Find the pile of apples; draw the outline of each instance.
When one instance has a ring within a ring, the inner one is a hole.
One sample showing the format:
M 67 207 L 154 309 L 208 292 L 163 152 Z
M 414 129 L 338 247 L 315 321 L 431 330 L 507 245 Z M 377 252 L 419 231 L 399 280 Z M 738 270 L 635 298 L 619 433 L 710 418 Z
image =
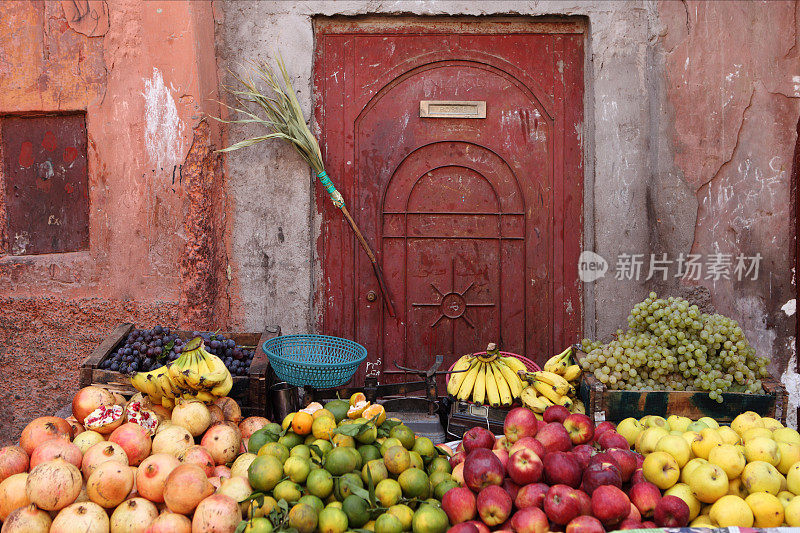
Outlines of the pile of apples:
M 800 526 L 800 434 L 794 429 L 785 427 L 779 421 L 748 411 L 737 416 L 729 426 L 720 425 L 711 418 L 705 417 L 695 421 L 681 416 L 632 418 L 621 421 L 616 429 L 636 451 L 645 456 L 643 467 L 644 478 L 669 495 L 677 496 L 686 502 L 690 510 L 691 525 L 699 527 L 726 527 L 730 526 L 767 528 L 788 525 L 794 527 Z
M 558 530 L 568 533 L 602 533 L 608 530 L 687 526 L 691 510 L 685 501 L 676 496 L 663 496 L 657 486 L 645 480 L 642 468 L 645 456 L 630 449 L 628 440 L 615 430 L 614 423 L 603 422 L 596 426 L 587 415 L 569 412 L 565 407 L 556 405 L 546 408 L 541 421 L 525 407 L 510 410 L 504 422 L 504 435 L 498 439 L 486 429 L 478 427 L 468 430 L 451 460 L 454 479 L 462 485 L 452 489 L 443 496 L 442 506 L 453 526 L 448 533 L 488 533 L 494 531 L 513 533 L 541 533 Z

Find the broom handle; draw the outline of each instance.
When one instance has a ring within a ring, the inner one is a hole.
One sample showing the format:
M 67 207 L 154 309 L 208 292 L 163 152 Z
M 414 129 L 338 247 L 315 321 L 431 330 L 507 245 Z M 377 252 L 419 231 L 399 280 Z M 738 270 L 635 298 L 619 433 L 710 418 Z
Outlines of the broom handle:
M 323 171 L 317 174 L 321 183 L 326 189 L 334 205 L 340 209 L 348 222 L 372 264 L 373 270 L 379 284 L 380 289 L 390 317 L 395 317 L 396 315 L 392 299 L 385 282 L 381 268 L 375 256 L 346 207 L 343 199 L 340 193 L 338 192 L 325 171 Z

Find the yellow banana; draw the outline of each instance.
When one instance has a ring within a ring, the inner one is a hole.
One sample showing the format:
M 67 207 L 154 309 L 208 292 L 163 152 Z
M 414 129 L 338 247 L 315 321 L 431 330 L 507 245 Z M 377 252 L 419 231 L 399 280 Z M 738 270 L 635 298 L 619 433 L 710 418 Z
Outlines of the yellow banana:
M 466 401 L 470 398 L 480 366 L 476 358 L 471 364 L 470 368 L 459 389 L 457 397 L 460 400 Z
M 496 371 L 498 367 L 508 385 L 510 389 L 510 392 L 513 398 L 519 398 L 524 387 L 524 384 L 517 374 L 502 360 L 499 360 L 494 363 Z
M 564 395 L 575 390 L 570 383 L 560 375 L 551 372 L 543 371 L 539 371 L 532 374 L 534 380 L 551 385 L 559 395 Z
M 232 377 L 229 372 L 225 379 L 220 383 L 213 388 L 210 392 L 213 396 L 218 397 L 222 397 L 227 395 L 230 391 L 233 384 Z
M 448 394 L 455 397 L 458 393 L 461 384 L 466 376 L 467 370 L 469 369 L 472 355 L 463 355 L 456 363 L 453 368 L 453 373 L 450 374 L 450 378 L 448 382 L 447 389 Z
M 166 408 L 168 409 L 172 409 L 175 405 L 174 399 L 165 397 L 161 397 L 161 405 Z
M 543 413 L 547 408 L 553 404 L 543 397 L 535 397 L 530 399 L 525 405 L 535 413 Z
M 559 402 L 560 398 L 564 396 L 564 394 L 560 394 L 553 385 L 548 384 L 542 381 L 536 380 L 533 385 L 539 394 L 544 397 L 548 399 L 555 404 Z
M 575 364 L 567 367 L 563 375 L 564 379 L 565 379 L 569 382 L 573 382 L 580 378 L 581 374 L 581 369 L 579 365 Z
M 491 365 L 486 365 L 486 395 L 490 405 L 496 407 L 500 405 L 501 401 L 497 383 L 494 377 Z
M 562 396 L 559 400 L 558 402 L 553 402 L 559 405 L 561 405 L 565 407 L 570 411 L 573 405 L 573 400 L 568 396 Z
M 580 400 L 575 400 L 572 407 L 571 412 L 576 413 L 584 414 L 586 413 L 585 404 Z
M 571 346 L 562 352 L 550 358 L 543 367 L 544 371 L 551 372 L 559 375 L 563 375 L 569 365 L 569 359 L 572 354 L 572 350 Z
M 212 389 L 217 385 L 225 381 L 230 375 L 229 371 L 222 360 L 215 355 L 208 353 L 203 350 L 201 353 L 203 362 L 208 369 L 208 372 L 201 377 L 201 384 L 205 386 L 204 388 L 208 390 Z
M 515 357 L 507 356 L 499 358 L 516 374 L 520 371 L 527 372 L 527 368 L 524 363 Z
M 479 370 L 472 393 L 472 401 L 478 404 L 483 404 L 485 400 L 486 384 L 486 364 L 479 361 Z
M 207 404 L 211 404 L 216 400 L 217 396 L 210 392 L 204 391 L 198 391 L 195 397 L 198 400 L 203 402 Z
M 502 373 L 498 367 L 498 365 L 492 365 L 495 380 L 497 384 L 502 406 L 503 405 L 511 405 L 513 402 L 513 398 L 510 389 L 509 385 Z
M 529 386 L 524 388 L 520 396 L 521 401 L 523 405 L 530 408 L 534 401 L 538 395 L 536 390 L 533 386 Z
M 489 343 L 486 350 L 486 354 L 478 354 L 477 356 L 480 361 L 485 362 L 491 362 L 495 360 L 499 355 L 499 351 L 495 343 Z

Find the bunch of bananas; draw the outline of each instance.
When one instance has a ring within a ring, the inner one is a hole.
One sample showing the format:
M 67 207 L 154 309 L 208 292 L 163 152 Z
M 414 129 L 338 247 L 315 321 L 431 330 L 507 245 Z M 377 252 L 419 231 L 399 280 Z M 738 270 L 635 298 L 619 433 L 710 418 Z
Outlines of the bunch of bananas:
M 146 372 L 140 372 L 131 377 L 131 384 L 139 391 L 149 396 L 150 400 L 169 408 L 174 407 L 175 399 L 180 398 L 187 400 L 199 400 L 208 404 L 213 403 L 216 398 L 226 396 L 232 387 L 233 383 L 231 374 L 221 359 L 205 350 L 202 338 L 196 337 L 184 345 L 184 350 L 180 357 L 171 364 Z
M 447 388 L 448 394 L 464 401 L 470 400 L 479 404 L 487 403 L 494 407 L 502 405 L 510 405 L 519 398 L 526 384 L 520 377 L 518 373 L 527 370 L 524 364 L 518 359 L 514 357 L 501 356 L 497 347 L 494 343 L 490 343 L 485 354 L 468 354 L 461 357 L 454 366 Z
M 572 348 L 570 347 L 563 352 L 552 357 L 546 362 L 542 371 L 524 374 L 525 379 L 531 383 L 521 393 L 522 404 L 536 413 L 543 413 L 546 408 L 552 405 L 562 405 L 574 413 L 585 413 L 585 407 L 582 401 L 576 397 L 576 385 L 579 381 L 581 376 L 581 370 L 579 365 L 571 363 Z

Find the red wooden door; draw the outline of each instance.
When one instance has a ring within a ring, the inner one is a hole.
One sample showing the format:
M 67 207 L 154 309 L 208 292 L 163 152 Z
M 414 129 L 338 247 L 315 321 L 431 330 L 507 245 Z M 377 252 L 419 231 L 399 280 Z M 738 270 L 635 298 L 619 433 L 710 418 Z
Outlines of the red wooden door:
M 577 340 L 581 324 L 581 298 L 576 265 L 582 242 L 582 195 L 583 29 L 578 23 L 459 22 L 405 22 L 327 21 L 317 24 L 316 85 L 316 116 L 322 131 L 323 157 L 360 227 L 378 255 L 397 310 L 396 319 L 388 315 L 368 261 L 338 213 L 318 190 L 317 204 L 322 210 L 323 227 L 318 246 L 322 259 L 323 282 L 319 286 L 322 332 L 355 339 L 367 348 L 370 362 L 380 362 L 376 369 L 391 370 L 394 362 L 420 368 L 428 367 L 435 354 L 444 354 L 447 366 L 463 353 L 483 349 L 488 342 L 499 342 L 502 348 L 541 361 L 556 348 Z M 485 102 L 485 118 L 420 117 L 420 101 Z

